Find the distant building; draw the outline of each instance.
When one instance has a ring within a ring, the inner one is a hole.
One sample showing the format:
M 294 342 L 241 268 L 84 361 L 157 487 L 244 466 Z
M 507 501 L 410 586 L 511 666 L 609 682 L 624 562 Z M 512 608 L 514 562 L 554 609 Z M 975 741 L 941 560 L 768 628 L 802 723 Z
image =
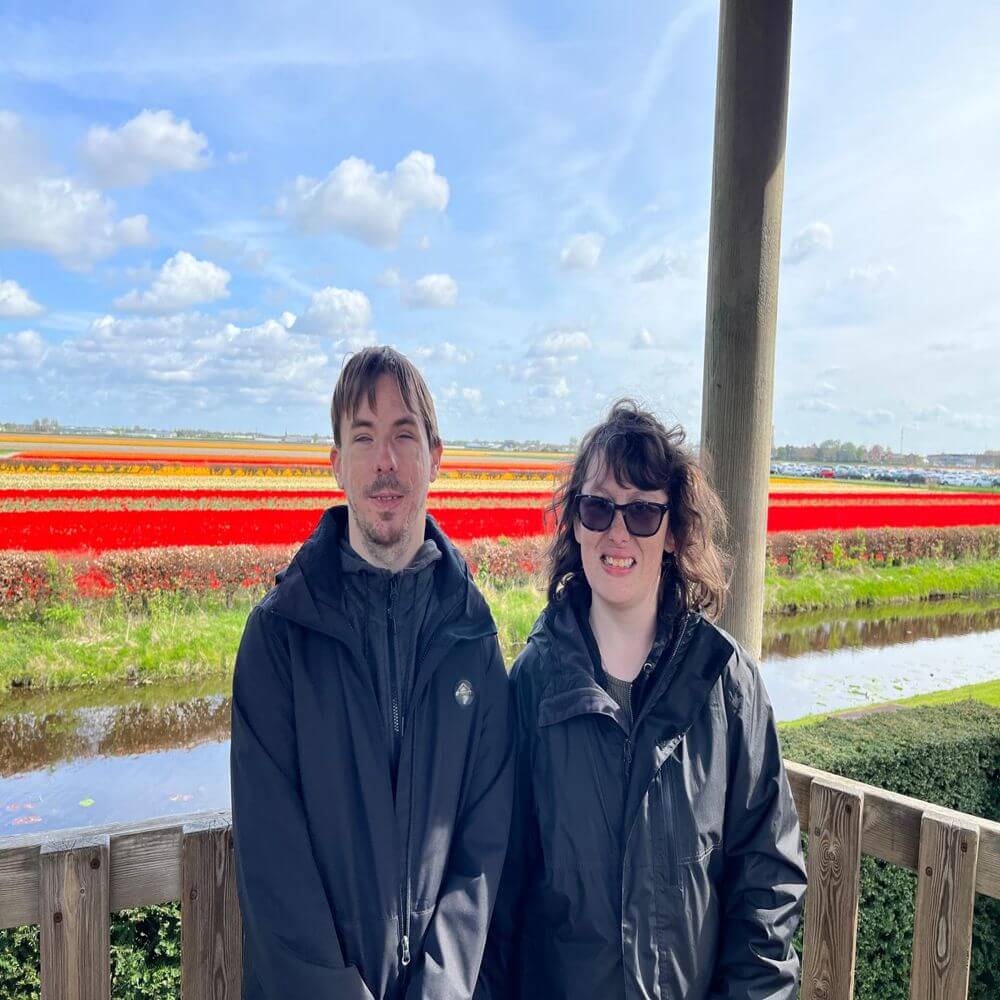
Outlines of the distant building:
M 988 451 L 981 454 L 936 454 L 927 456 L 928 463 L 936 467 L 957 468 L 989 468 L 1000 467 L 1000 453 Z

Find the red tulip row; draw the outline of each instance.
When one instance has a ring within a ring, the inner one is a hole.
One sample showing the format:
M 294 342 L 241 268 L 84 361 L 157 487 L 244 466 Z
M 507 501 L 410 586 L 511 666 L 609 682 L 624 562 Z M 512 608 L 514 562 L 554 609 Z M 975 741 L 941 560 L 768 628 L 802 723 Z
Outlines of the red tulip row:
M 318 494 L 296 490 L 293 496 L 304 506 L 287 506 L 282 493 L 282 506 L 260 507 L 261 496 L 254 491 L 184 491 L 186 504 L 195 504 L 200 499 L 230 499 L 239 506 L 204 509 L 187 507 L 155 509 L 86 509 L 84 504 L 114 493 L 126 500 L 158 495 L 156 491 L 63 491 L 68 508 L 0 511 L 0 548 L 28 551 L 95 551 L 173 546 L 267 545 L 300 543 L 311 532 L 322 513 L 324 502 L 343 500 L 339 490 Z M 768 512 L 768 533 L 885 528 L 978 526 L 1000 524 L 1000 495 L 984 495 L 946 503 L 939 494 L 927 502 L 911 502 L 918 498 L 877 503 L 855 501 L 839 504 L 773 503 Z M 552 523 L 545 502 L 552 494 L 507 492 L 471 493 L 451 491 L 432 494 L 430 510 L 448 535 L 458 541 L 505 536 L 518 538 L 542 535 Z
M 301 542 L 312 532 L 324 510 L 315 508 L 295 509 L 270 509 L 115 511 L 62 510 L 25 513 L 8 513 L 0 516 L 0 548 L 26 551 L 98 551 L 173 546 L 269 545 Z M 545 510 L 541 507 L 463 508 L 459 507 L 435 508 L 429 508 L 445 533 L 457 542 L 491 536 L 524 537 L 545 533 Z

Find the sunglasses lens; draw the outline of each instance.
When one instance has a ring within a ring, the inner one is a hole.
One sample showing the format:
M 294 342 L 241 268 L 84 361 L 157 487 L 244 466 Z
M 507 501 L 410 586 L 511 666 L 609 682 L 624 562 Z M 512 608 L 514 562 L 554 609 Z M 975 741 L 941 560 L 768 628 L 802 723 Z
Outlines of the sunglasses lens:
M 604 531 L 609 527 L 614 515 L 614 507 L 610 502 L 597 497 L 582 496 L 579 501 L 579 516 L 584 527 L 592 531 Z
M 662 519 L 662 510 L 654 505 L 637 502 L 628 504 L 624 514 L 626 526 L 631 534 L 641 537 L 647 537 L 655 534 L 659 527 Z

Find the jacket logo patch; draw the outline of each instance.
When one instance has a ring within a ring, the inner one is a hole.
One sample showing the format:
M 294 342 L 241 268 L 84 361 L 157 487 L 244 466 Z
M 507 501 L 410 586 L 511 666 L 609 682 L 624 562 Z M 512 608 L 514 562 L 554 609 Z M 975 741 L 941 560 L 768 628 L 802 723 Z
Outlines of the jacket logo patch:
M 460 706 L 467 707 L 471 705 L 475 697 L 475 693 L 471 683 L 467 680 L 463 679 L 457 685 L 454 692 L 455 699 Z

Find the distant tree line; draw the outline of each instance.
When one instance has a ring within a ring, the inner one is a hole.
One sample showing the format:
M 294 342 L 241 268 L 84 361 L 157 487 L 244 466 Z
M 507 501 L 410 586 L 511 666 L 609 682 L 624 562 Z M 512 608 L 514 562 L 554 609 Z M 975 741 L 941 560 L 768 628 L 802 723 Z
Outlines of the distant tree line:
M 851 463 L 881 465 L 897 465 L 914 466 L 926 464 L 923 456 L 912 453 L 906 454 L 896 453 L 890 448 L 875 444 L 871 448 L 835 439 L 827 439 L 820 443 L 801 446 L 789 445 L 778 446 L 773 450 L 772 459 L 779 461 L 803 461 L 827 463 Z

